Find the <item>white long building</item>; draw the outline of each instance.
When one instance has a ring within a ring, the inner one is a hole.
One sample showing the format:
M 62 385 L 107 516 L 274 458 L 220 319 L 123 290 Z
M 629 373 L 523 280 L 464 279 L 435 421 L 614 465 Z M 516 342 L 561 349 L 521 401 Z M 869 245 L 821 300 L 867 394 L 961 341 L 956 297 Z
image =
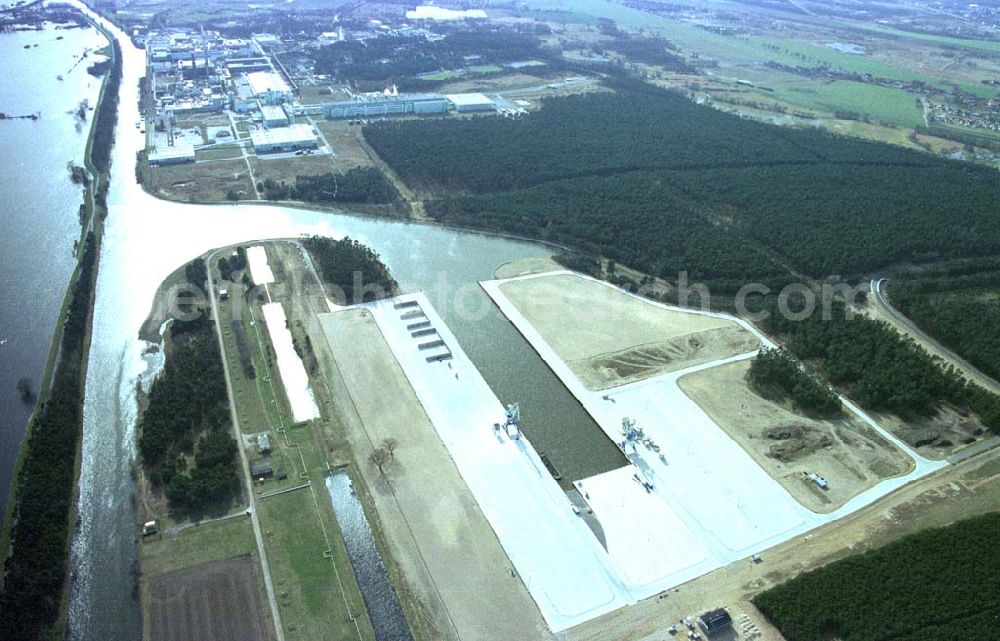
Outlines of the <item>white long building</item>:
M 256 153 L 274 153 L 295 151 L 303 149 L 313 149 L 318 147 L 317 138 L 311 126 L 307 124 L 299 123 L 283 127 L 251 132 L 251 141 Z

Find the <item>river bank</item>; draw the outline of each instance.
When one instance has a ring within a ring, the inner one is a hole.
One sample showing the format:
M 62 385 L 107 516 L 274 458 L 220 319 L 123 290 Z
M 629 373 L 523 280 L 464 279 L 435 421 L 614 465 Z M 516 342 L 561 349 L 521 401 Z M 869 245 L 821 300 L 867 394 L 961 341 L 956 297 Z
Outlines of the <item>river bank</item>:
M 80 451 L 83 405 L 83 384 L 87 370 L 95 284 L 99 266 L 103 193 L 107 185 L 107 154 L 113 134 L 118 85 L 121 75 L 120 54 L 110 35 L 91 22 L 113 46 L 110 69 L 102 81 L 96 112 L 104 116 L 94 120 L 89 132 L 84 157 L 90 178 L 84 191 L 78 259 L 58 317 L 65 320 L 53 338 L 36 405 L 15 468 L 16 480 L 11 486 L 0 547 L 9 550 L 0 600 L 0 609 L 4 610 L 2 630 L 9 637 L 36 635 L 52 629 L 57 637 L 63 636 L 66 626 L 68 553 L 72 535 L 71 524 L 75 521 L 76 483 L 80 467 Z M 21 503 L 32 506 L 29 514 L 18 511 Z

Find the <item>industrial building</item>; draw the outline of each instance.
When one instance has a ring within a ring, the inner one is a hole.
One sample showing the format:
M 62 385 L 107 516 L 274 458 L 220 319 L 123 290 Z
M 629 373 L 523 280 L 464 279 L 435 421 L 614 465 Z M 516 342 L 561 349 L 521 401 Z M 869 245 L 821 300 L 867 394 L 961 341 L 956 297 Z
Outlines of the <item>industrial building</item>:
M 698 617 L 698 622 L 704 631 L 706 635 L 710 638 L 714 635 L 725 632 L 731 629 L 732 623 L 732 618 L 725 609 L 720 608 L 705 613 Z
M 195 162 L 195 153 L 193 144 L 186 142 L 176 142 L 176 140 L 174 145 L 154 148 L 149 153 L 148 159 L 151 166 L 159 166 L 179 164 L 191 162 Z
M 290 124 L 288 115 L 282 107 L 273 105 L 260 104 L 260 111 L 262 118 L 262 124 L 267 129 L 285 127 Z
M 465 93 L 461 94 L 451 94 L 444 96 L 457 112 L 466 112 L 495 111 L 497 106 L 494 100 L 481 93 Z
M 251 132 L 251 141 L 256 154 L 288 152 L 304 149 L 314 149 L 318 147 L 317 139 L 311 127 L 306 124 L 294 124 L 278 128 Z
M 442 114 L 447 112 L 450 105 L 444 96 L 436 94 L 405 94 L 401 95 L 391 94 L 377 94 L 373 95 L 357 96 L 351 100 L 332 102 L 323 105 L 323 114 L 327 119 L 362 117 L 374 117 L 392 115 L 415 114 Z
M 243 75 L 254 98 L 263 104 L 276 105 L 293 101 L 294 97 L 291 88 L 279 74 L 272 71 L 256 71 Z

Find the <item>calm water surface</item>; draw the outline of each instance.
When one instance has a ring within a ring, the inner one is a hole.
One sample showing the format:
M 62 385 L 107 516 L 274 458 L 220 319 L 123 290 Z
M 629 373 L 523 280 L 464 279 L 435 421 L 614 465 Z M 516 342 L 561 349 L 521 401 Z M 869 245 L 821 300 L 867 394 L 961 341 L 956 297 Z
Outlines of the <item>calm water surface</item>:
M 48 354 L 57 317 L 74 264 L 73 243 L 79 236 L 78 210 L 84 190 L 70 182 L 67 161 L 82 164 L 88 128 L 78 128 L 73 112 L 84 98 L 94 106 L 101 83 L 85 72 L 88 64 L 101 58 L 93 54 L 74 68 L 75 61 L 86 51 L 102 47 L 107 43 L 95 29 L 58 29 L 50 23 L 43 30 L 0 34 L 0 59 L 6 65 L 0 89 L 0 112 L 13 116 L 42 112 L 39 120 L 0 120 L 0 218 L 4 223 L 0 236 L 0 396 L 0 516 L 5 512 L 13 469 L 32 407 L 22 403 L 15 386 L 21 377 L 31 378 L 37 391 Z

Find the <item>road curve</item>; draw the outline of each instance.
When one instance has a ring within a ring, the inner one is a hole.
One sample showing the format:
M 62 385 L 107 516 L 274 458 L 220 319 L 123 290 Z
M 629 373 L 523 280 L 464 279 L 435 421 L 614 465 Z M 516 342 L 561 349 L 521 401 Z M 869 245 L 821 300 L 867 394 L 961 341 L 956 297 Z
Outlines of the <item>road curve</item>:
M 1000 394 L 1000 383 L 980 370 L 953 351 L 945 346 L 922 330 L 911 320 L 891 305 L 884 296 L 884 287 L 888 279 L 881 278 L 871 280 L 870 288 L 875 304 L 899 331 L 913 335 L 928 351 L 953 365 L 963 373 L 969 379 L 992 392 Z

